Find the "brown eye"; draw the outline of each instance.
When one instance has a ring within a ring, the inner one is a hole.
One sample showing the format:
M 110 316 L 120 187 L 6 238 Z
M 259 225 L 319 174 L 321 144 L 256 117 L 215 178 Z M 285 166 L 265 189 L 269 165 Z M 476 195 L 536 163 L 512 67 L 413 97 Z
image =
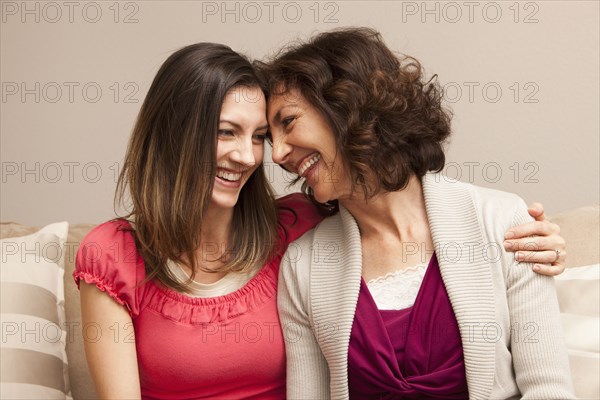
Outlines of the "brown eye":
M 218 136 L 233 136 L 234 134 L 235 133 L 231 130 L 218 130 Z
M 264 142 L 267 138 L 267 134 L 257 134 L 253 136 L 253 141 L 258 144 L 263 144 Z
M 282 125 L 285 127 L 287 127 L 294 121 L 295 117 L 296 116 L 291 116 L 284 118 L 282 121 Z

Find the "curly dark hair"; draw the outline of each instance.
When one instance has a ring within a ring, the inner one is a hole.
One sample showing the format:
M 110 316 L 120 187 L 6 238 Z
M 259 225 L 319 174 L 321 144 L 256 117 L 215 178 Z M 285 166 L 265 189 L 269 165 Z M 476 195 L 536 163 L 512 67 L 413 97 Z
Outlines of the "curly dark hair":
M 370 28 L 345 28 L 318 34 L 305 43 L 294 44 L 284 49 L 269 62 L 255 64 L 269 89 L 270 95 L 283 95 L 294 89 L 327 118 L 333 129 L 339 153 L 348 165 L 353 189 L 362 189 L 366 200 L 382 190 L 395 191 L 405 188 L 412 174 L 421 178 L 429 171 L 440 171 L 444 167 L 445 159 L 443 146 L 450 133 L 451 112 L 442 106 L 442 90 L 435 77 L 425 82 L 423 69 L 417 60 L 408 56 L 396 56 L 384 43 L 380 33 Z

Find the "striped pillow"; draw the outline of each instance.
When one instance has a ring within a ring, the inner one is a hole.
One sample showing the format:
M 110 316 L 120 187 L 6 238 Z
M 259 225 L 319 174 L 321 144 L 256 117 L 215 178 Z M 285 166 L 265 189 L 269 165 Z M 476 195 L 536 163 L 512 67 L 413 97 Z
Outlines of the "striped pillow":
M 569 353 L 569 357 L 575 393 L 578 398 L 600 399 L 600 386 L 598 378 L 600 373 L 600 264 L 586 266 L 567 268 L 563 274 L 557 276 L 555 280 L 566 342 Z
M 64 252 L 68 231 L 68 222 L 63 222 L 48 225 L 30 236 L 0 239 L 1 253 L 1 302 L 0 317 L 2 329 L 2 339 L 0 349 L 0 398 L 21 399 L 61 399 L 70 398 L 66 352 L 66 339 L 64 305 Z

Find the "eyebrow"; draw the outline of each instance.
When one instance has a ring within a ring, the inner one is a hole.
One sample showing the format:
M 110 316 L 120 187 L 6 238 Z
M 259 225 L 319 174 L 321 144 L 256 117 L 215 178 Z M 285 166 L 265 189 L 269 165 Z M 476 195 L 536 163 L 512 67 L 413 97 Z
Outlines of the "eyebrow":
M 224 123 L 228 123 L 232 125 L 239 130 L 242 130 L 242 127 L 238 124 L 229 120 L 221 119 L 220 121 L 219 119 L 219 124 Z M 267 124 L 256 128 L 255 131 L 257 131 L 270 128 L 269 127 L 269 125 Z
M 297 107 L 297 104 L 287 104 L 283 106 L 276 112 L 276 113 L 273 118 L 275 122 L 276 121 L 280 121 L 281 117 L 281 114 L 282 110 L 283 110 L 290 107 Z

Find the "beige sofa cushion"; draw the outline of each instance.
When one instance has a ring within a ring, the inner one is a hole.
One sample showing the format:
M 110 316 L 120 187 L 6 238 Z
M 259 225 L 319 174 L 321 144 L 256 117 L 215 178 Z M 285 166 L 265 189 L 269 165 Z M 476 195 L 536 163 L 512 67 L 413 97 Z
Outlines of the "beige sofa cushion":
M 596 264 L 600 261 L 600 205 L 596 205 L 574 209 L 550 217 L 551 221 L 558 224 L 561 230 L 561 235 L 567 240 L 567 254 L 566 267 L 582 266 Z
M 95 225 L 91 224 L 77 224 L 70 227 L 67 243 L 70 257 L 65 262 L 65 279 L 66 319 L 74 325 L 72 339 L 67 342 L 67 355 L 69 362 L 69 375 L 72 383 L 71 386 L 74 399 L 98 399 L 93 382 L 88 368 L 83 345 L 83 337 L 81 330 L 83 327 L 81 321 L 81 312 L 79 300 L 79 291 L 72 277 L 75 266 L 75 258 L 80 243 L 83 238 Z
M 71 387 L 71 392 L 74 399 L 93 399 L 97 398 L 93 383 L 88 368 L 83 347 L 81 315 L 79 304 L 79 293 L 72 277 L 75 264 L 75 256 L 81 240 L 95 225 L 89 224 L 70 225 L 67 240 L 65 244 L 65 271 L 64 280 L 66 325 L 67 337 L 67 344 L 66 348 L 69 370 L 69 379 Z M 26 226 L 16 223 L 0 223 L 0 238 L 24 236 L 36 232 L 39 228 Z
M 64 300 L 64 266 L 65 244 L 68 233 L 68 222 L 49 224 L 39 231 L 29 235 L 16 237 L 7 237 L 0 240 L 2 250 L 1 273 L 1 302 L 2 340 L 0 348 L 0 398 L 20 399 L 28 398 L 64 399 L 70 395 L 68 368 L 66 352 L 66 338 Z
M 600 283 L 599 279 L 600 243 L 600 206 L 590 206 L 567 211 L 549 218 L 560 226 L 561 233 L 567 242 L 567 271 L 556 278 L 556 286 L 572 375 L 576 395 L 580 398 L 593 399 L 600 399 L 600 383 L 598 378 L 600 374 L 600 318 Z
M 577 398 L 596 399 L 600 398 L 600 328 L 600 265 L 593 265 L 568 268 L 564 273 L 556 277 L 556 285 L 565 339 L 569 355 L 569 359 L 575 392 Z

